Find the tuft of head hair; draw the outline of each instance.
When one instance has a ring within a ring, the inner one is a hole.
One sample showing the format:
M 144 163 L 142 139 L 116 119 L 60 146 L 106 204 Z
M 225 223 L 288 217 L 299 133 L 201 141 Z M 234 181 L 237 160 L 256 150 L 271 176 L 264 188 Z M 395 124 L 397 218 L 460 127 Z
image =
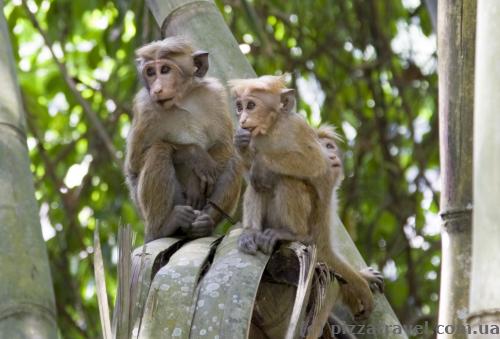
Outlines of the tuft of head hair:
M 327 123 L 322 123 L 317 129 L 317 134 L 318 138 L 322 139 L 326 138 L 335 141 L 343 141 L 342 137 L 336 131 L 336 127 L 332 125 Z
M 230 87 L 232 95 L 240 96 L 244 93 L 249 93 L 255 91 L 262 91 L 269 92 L 275 94 L 281 94 L 281 91 L 286 88 L 286 83 L 284 75 L 278 76 L 267 75 L 256 78 L 246 79 L 238 79 L 230 80 L 228 83 Z
M 160 40 L 154 41 L 143 46 L 139 48 L 135 51 L 136 57 L 139 59 L 143 59 L 147 61 L 157 59 L 165 58 L 169 56 L 176 55 L 187 55 L 191 56 L 194 51 L 191 43 L 184 38 L 179 36 L 173 36 Z

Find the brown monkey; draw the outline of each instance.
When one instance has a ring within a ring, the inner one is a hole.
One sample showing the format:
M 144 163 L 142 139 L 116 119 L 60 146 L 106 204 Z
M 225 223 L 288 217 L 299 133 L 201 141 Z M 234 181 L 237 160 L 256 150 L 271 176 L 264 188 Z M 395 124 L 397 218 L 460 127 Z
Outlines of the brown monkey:
M 330 243 L 330 203 L 333 190 L 340 176 L 334 172 L 318 141 L 317 135 L 300 116 L 293 112 L 294 101 L 293 90 L 285 88 L 282 77 L 265 76 L 256 79 L 238 80 L 231 81 L 232 91 L 236 98 L 236 105 L 240 126 L 235 140 L 249 173 L 249 184 L 244 194 L 243 225 L 245 231 L 239 239 L 239 246 L 242 251 L 254 254 L 258 249 L 269 254 L 279 240 L 291 241 L 314 242 L 318 249 L 318 261 L 326 263 L 344 278 L 346 282 L 341 289 L 342 299 L 357 317 L 367 317 L 373 309 L 373 296 L 366 280 L 332 250 Z M 308 336 L 312 338 L 319 336 L 333 305 L 333 300 L 328 300 L 311 326 Z M 251 135 L 249 143 L 246 147 L 241 141 L 249 138 L 248 131 Z
M 322 124 L 316 131 L 318 139 L 322 147 L 324 153 L 327 158 L 332 169 L 332 174 L 338 177 L 337 183 L 333 190 L 330 211 L 331 214 L 336 214 L 338 206 L 337 199 L 337 195 L 336 191 L 344 176 L 344 168 L 342 158 L 342 153 L 337 144 L 341 137 L 336 132 L 334 126 L 327 124 Z M 359 273 L 368 283 L 372 292 L 384 293 L 384 279 L 382 274 L 376 270 L 370 267 L 359 270 Z M 331 313 L 329 316 L 327 325 L 331 327 L 335 326 L 337 330 L 342 329 L 342 335 L 335 335 L 336 338 L 353 338 L 348 327 L 342 320 L 338 318 L 335 314 Z M 331 245 L 333 249 L 333 243 Z
M 232 144 L 233 127 L 228 110 L 224 87 L 215 79 L 204 77 L 208 69 L 208 52 L 194 51 L 188 42 L 179 37 L 171 37 L 142 46 L 136 52 L 138 69 L 144 85 L 134 99 L 134 118 L 128 138 L 125 171 L 131 195 L 145 222 L 145 240 L 150 241 L 163 236 L 168 236 L 180 230 L 185 236 L 196 237 L 209 235 L 222 216 L 212 203 L 230 215 L 235 211 L 241 187 L 241 161 Z

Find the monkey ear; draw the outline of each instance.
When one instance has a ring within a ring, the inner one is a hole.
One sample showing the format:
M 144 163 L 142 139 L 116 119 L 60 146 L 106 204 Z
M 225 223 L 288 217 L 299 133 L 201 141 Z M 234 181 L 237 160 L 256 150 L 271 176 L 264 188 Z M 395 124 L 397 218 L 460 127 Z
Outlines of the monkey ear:
M 205 51 L 200 50 L 193 53 L 192 55 L 195 67 L 197 68 L 194 73 L 194 76 L 199 77 L 204 77 L 208 71 L 209 65 L 208 57 L 209 53 Z
M 295 95 L 295 90 L 293 89 L 284 89 L 281 91 L 281 95 L 280 99 L 281 103 L 281 108 L 282 112 L 286 113 L 290 113 L 293 111 L 295 104 L 296 100 Z
M 135 59 L 135 64 L 138 71 L 140 73 L 142 72 L 142 68 L 144 64 L 145 60 L 141 57 Z

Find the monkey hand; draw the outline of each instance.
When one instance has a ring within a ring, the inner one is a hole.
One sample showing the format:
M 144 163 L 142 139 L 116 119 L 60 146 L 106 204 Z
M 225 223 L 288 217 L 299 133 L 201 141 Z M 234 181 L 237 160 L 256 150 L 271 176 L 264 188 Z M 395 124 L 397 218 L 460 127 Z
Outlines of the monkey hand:
M 370 315 L 373 310 L 374 306 L 374 301 L 373 296 L 368 283 L 363 277 L 356 275 L 345 284 L 341 286 L 341 291 L 343 300 L 349 307 L 356 320 L 366 320 Z
M 280 230 L 271 228 L 268 228 L 263 231 L 256 234 L 256 243 L 258 247 L 262 252 L 266 254 L 270 254 L 273 252 L 274 248 L 279 240 L 288 240 L 288 238 L 284 237 Z
M 191 175 L 188 179 L 185 187 L 186 203 L 194 208 L 194 209 L 199 210 L 205 205 L 206 201 L 206 197 L 202 189 L 201 181 L 197 176 Z
M 238 241 L 238 246 L 239 250 L 245 253 L 253 255 L 257 253 L 257 249 L 258 249 L 255 239 L 256 233 L 255 235 L 255 232 L 246 231 L 246 230 L 239 236 Z
M 384 278 L 382 274 L 378 271 L 372 268 L 372 267 L 368 267 L 363 269 L 359 272 L 362 276 L 368 283 L 372 292 L 380 291 L 378 292 L 383 293 L 384 293 Z
M 200 190 L 206 197 L 211 195 L 217 178 L 217 163 L 208 155 L 206 158 L 192 165 L 193 171 L 200 181 Z
M 234 137 L 234 143 L 238 150 L 242 150 L 248 147 L 251 139 L 251 133 L 248 129 L 244 129 L 240 127 L 239 127 L 236 132 L 235 136 Z
M 172 209 L 171 219 L 173 223 L 183 231 L 190 227 L 190 226 L 195 219 L 196 215 L 194 210 L 191 206 L 181 205 L 177 205 Z
M 190 226 L 186 231 L 187 236 L 190 238 L 197 238 L 209 236 L 212 234 L 215 225 L 213 220 L 207 213 L 199 211 L 195 211 L 196 218 L 195 219 Z

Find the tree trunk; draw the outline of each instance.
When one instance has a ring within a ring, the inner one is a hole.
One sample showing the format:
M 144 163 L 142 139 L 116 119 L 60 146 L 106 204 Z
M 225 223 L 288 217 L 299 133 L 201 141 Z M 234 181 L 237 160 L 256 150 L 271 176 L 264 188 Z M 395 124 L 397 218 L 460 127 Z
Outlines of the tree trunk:
M 470 271 L 471 243 L 472 185 L 472 129 L 474 78 L 474 64 L 476 0 L 445 0 L 439 1 L 438 16 L 439 98 L 440 147 L 442 181 L 440 209 L 443 221 L 442 234 L 441 286 L 439 312 L 439 324 L 448 325 L 463 325 L 468 311 L 468 294 Z M 466 338 L 466 334 L 457 334 L 452 335 L 442 334 L 438 337 Z
M 500 326 L 500 294 L 498 272 L 500 265 L 500 253 L 498 249 L 500 242 L 500 135 L 499 131 L 500 123 L 500 65 L 499 61 L 500 49 L 500 26 L 497 21 L 500 16 L 500 5 L 498 0 L 479 0 L 477 14 L 477 40 L 476 51 L 477 55 L 475 88 L 474 127 L 475 142 L 474 149 L 474 195 L 475 209 L 473 219 L 472 267 L 470 293 L 470 315 L 469 320 L 474 330 L 478 331 L 485 328 L 485 324 Z M 485 337 L 477 334 L 469 337 L 474 338 Z
M 191 0 L 148 0 L 149 7 L 162 29 L 163 36 L 180 35 L 184 36 L 194 43 L 196 47 L 204 49 L 210 52 L 210 64 L 209 73 L 225 82 L 230 79 L 254 77 L 255 73 L 250 65 L 240 50 L 236 41 L 224 21 L 213 1 L 203 0 L 199 1 Z M 376 298 L 376 309 L 367 324 L 390 332 L 386 335 L 382 333 L 380 338 L 405 338 L 405 335 L 390 334 L 396 327 L 401 326 L 385 297 L 381 296 Z M 357 267 L 365 265 L 359 253 L 347 234 L 343 226 L 340 224 L 335 226 L 335 234 L 339 236 L 340 240 L 349 239 L 346 246 L 342 246 L 343 255 Z M 372 334 L 371 338 L 376 338 Z
M 2 338 L 57 338 L 54 297 L 46 248 L 42 236 L 37 204 L 34 197 L 34 187 L 29 167 L 29 160 L 26 142 L 25 119 L 15 71 L 8 30 L 4 16 L 0 14 L 0 93 L 0 273 L 0 333 Z M 0 8 L 4 3 L 0 0 Z

